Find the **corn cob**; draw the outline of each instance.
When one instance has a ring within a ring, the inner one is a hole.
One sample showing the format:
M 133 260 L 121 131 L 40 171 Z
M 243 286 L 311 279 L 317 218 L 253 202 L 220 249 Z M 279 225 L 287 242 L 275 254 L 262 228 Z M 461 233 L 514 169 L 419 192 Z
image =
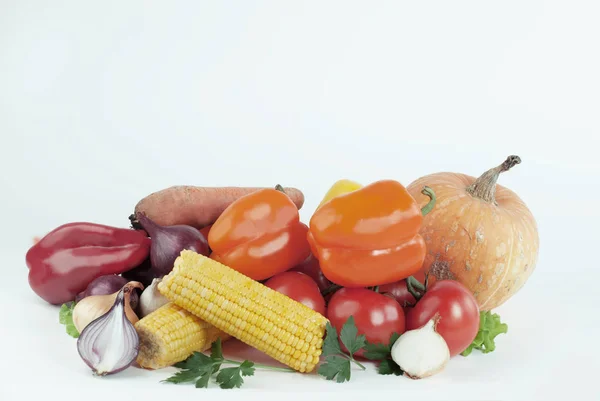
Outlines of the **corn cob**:
M 319 361 L 327 319 L 322 315 L 302 304 L 253 280 L 231 268 L 209 258 L 185 249 L 176 260 L 172 271 L 164 277 L 158 287 L 159 291 L 172 302 L 228 334 L 265 353 L 280 362 L 300 372 L 311 372 Z
M 231 337 L 213 326 L 203 321 L 189 312 L 172 303 L 168 303 L 139 320 L 135 325 L 140 341 L 140 346 L 137 361 L 141 368 L 158 369 L 163 368 L 184 360 L 194 352 L 202 352 L 210 348 L 211 344 L 220 337 L 223 341 Z

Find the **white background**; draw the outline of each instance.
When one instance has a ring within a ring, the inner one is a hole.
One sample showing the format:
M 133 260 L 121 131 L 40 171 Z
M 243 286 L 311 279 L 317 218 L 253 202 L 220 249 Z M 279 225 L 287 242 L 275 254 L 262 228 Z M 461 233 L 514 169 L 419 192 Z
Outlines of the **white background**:
M 550 396 L 600 399 L 597 383 L 598 339 L 598 272 L 600 145 L 600 7 L 596 1 L 431 1 L 427 2 L 275 1 L 186 2 L 122 1 L 0 1 L 0 199 L 2 222 L 0 252 L 2 256 L 0 400 L 17 400 L 30 395 L 51 399 L 184 399 L 209 397 L 282 398 L 270 392 L 314 392 L 323 398 L 360 399 L 384 395 L 398 399 L 545 399 Z M 524 162 L 501 177 L 501 183 L 517 192 L 531 208 L 539 224 L 541 246 L 538 267 L 524 289 L 497 310 L 509 325 L 509 334 L 498 337 L 496 353 L 454 358 L 444 372 L 423 382 L 356 371 L 350 383 L 336 384 L 311 376 L 257 372 L 238 393 L 161 384 L 171 371 L 145 372 L 132 368 L 115 377 L 93 378 L 76 353 L 75 342 L 58 323 L 58 309 L 44 304 L 28 287 L 24 256 L 34 235 L 41 235 L 63 223 L 80 220 L 125 226 L 135 203 L 150 192 L 178 184 L 209 186 L 271 186 L 278 183 L 303 189 L 306 200 L 301 216 L 305 223 L 332 182 L 345 177 L 365 183 L 388 177 L 406 184 L 428 172 L 453 171 L 476 175 L 501 162 L 509 154 L 518 154 Z

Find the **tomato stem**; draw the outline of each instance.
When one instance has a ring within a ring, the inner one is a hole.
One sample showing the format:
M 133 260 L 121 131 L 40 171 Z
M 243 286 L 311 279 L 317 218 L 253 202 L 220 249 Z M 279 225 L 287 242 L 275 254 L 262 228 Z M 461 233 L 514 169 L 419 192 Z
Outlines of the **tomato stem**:
M 334 292 L 342 288 L 342 286 L 335 284 L 334 284 L 329 287 L 325 289 L 321 292 L 322 296 L 326 296 L 333 292 Z
M 425 290 L 425 289 L 424 285 L 420 283 L 417 279 L 412 276 L 409 276 L 406 281 L 407 287 L 407 289 L 415 299 L 417 301 L 421 299 L 424 294 Z
M 436 198 L 435 193 L 431 187 L 425 186 L 421 192 L 423 194 L 429 197 L 431 199 L 430 200 L 421 210 L 422 215 L 425 216 L 434 208 L 436 202 Z
M 410 276 L 407 280 L 407 282 L 411 282 L 412 286 L 420 291 L 425 291 L 425 286 L 417 280 L 414 276 Z

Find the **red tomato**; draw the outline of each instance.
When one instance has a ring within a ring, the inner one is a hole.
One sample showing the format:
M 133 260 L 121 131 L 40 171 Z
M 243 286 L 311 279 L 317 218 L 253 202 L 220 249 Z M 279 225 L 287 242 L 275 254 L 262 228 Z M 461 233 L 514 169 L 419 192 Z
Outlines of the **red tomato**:
M 342 288 L 333 295 L 328 305 L 328 318 L 339 334 L 348 317 L 353 316 L 359 335 L 364 334 L 367 340 L 372 343 L 378 343 L 389 344 L 390 337 L 395 332 L 402 334 L 405 330 L 405 317 L 402 307 L 392 298 L 364 288 Z M 364 351 L 360 350 L 355 355 L 361 357 Z M 348 350 L 339 341 L 343 351 Z
M 276 275 L 267 280 L 264 285 L 293 299 L 305 305 L 319 313 L 325 316 L 325 302 L 317 285 L 313 279 L 306 274 L 294 271 L 287 271 Z
M 311 255 L 301 263 L 295 267 L 290 270 L 293 271 L 298 271 L 308 275 L 316 282 L 320 290 L 322 291 L 331 286 L 332 284 L 323 274 L 320 268 L 318 259 Z
M 451 356 L 455 356 L 465 350 L 472 342 L 478 332 L 480 319 L 479 314 L 479 308 L 476 300 L 470 291 L 462 284 L 453 280 L 441 280 L 436 282 L 428 288 L 425 294 L 413 308 L 409 308 L 406 317 L 406 330 L 412 330 L 421 327 L 431 319 L 437 312 L 441 316 L 437 326 L 437 331 L 445 340 L 449 348 Z
M 409 305 L 415 305 L 416 301 L 413 295 L 409 292 L 407 286 L 405 279 L 389 284 L 379 286 L 379 292 L 383 294 L 388 294 L 394 297 L 399 304 L 404 308 Z

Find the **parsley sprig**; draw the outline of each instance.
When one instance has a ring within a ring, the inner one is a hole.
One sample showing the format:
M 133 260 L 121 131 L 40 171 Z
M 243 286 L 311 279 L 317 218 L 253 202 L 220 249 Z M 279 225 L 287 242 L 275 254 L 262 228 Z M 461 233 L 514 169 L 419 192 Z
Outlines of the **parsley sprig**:
M 187 359 L 174 365 L 181 370 L 165 380 L 163 382 L 178 384 L 195 382 L 195 388 L 207 388 L 209 384 L 211 377 L 216 374 L 215 380 L 222 389 L 240 388 L 244 382 L 243 377 L 249 376 L 253 376 L 256 368 L 261 368 L 280 371 L 293 372 L 293 369 L 283 368 L 257 364 L 251 361 L 245 360 L 241 362 L 223 358 L 221 340 L 220 338 L 211 344 L 211 354 L 208 356 L 200 352 L 195 352 Z M 221 368 L 223 364 L 236 365 L 231 367 Z
M 325 362 L 321 364 L 318 370 L 318 374 L 325 377 L 328 380 L 335 380 L 340 384 L 351 379 L 351 363 L 353 362 L 363 370 L 367 368 L 355 359 L 353 355 L 364 347 L 367 343 L 365 335 L 358 335 L 358 330 L 354 322 L 353 316 L 350 316 L 342 327 L 339 337 L 336 329 L 328 322 L 326 326 L 326 335 L 322 349 L 322 356 L 325 357 Z M 340 346 L 340 340 L 348 352 L 343 352 Z
M 391 359 L 391 348 L 400 336 L 401 335 L 395 332 L 390 337 L 389 344 L 373 343 L 367 342 L 364 348 L 364 357 L 370 360 L 379 361 L 378 369 L 378 373 L 382 375 L 389 375 L 393 374 L 400 377 L 404 373 L 400 367 Z

